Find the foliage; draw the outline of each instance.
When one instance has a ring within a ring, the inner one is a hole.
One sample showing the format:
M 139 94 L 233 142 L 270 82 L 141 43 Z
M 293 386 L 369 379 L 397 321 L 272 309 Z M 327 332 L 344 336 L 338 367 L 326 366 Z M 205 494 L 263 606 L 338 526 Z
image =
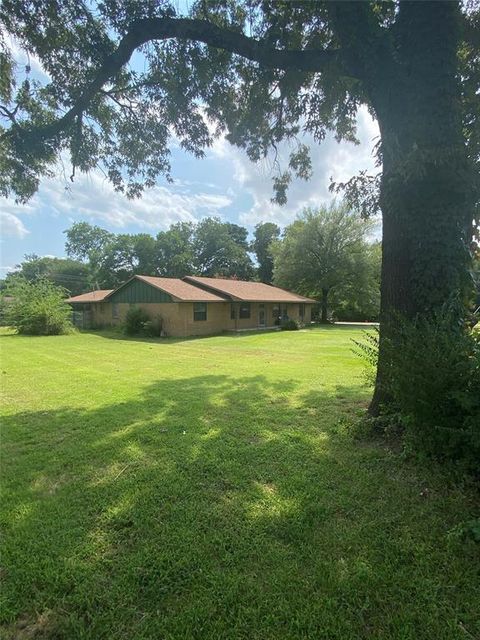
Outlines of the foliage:
M 461 324 L 454 333 L 451 329 L 453 310 L 447 306 L 428 317 L 419 318 L 413 323 L 402 322 L 400 334 L 390 346 L 398 351 L 392 361 L 391 386 L 411 443 L 429 454 L 468 461 L 479 471 L 478 463 L 480 459 L 480 338 Z M 422 363 L 422 367 L 417 366 L 418 361 Z
M 255 254 L 258 264 L 258 277 L 261 282 L 270 283 L 273 281 L 273 255 L 271 247 L 272 243 L 280 238 L 280 228 L 275 224 L 271 222 L 265 222 L 259 223 L 255 226 L 254 235 L 254 239 L 252 243 L 252 248 Z
M 94 225 L 93 226 L 86 222 L 75 222 L 69 229 L 65 231 L 66 239 L 65 249 L 68 256 L 78 260 L 87 260 L 90 262 L 96 262 L 98 258 L 104 251 L 106 246 L 112 239 L 113 235 L 106 230 L 98 226 Z
M 156 316 L 152 318 L 143 308 L 134 306 L 134 307 L 129 308 L 126 315 L 123 330 L 128 335 L 138 335 L 148 337 L 159 337 L 163 335 L 163 320 L 161 316 Z
M 100 258 L 96 277 L 103 287 L 115 288 L 135 274 L 152 274 L 154 269 L 156 244 L 154 239 L 150 234 L 122 234 L 112 235 L 110 240 L 105 246 Z
M 479 495 L 465 484 L 454 486 L 442 466 L 405 459 L 377 440 L 352 438 L 351 425 L 369 397 L 359 378 L 361 363 L 350 354 L 351 338 L 362 335 L 358 329 L 329 327 L 298 332 L 268 332 L 193 340 L 129 341 L 112 332 L 79 333 L 57 340 L 1 335 L 4 400 L 0 409 L 2 428 L 2 599 L 0 617 L 2 638 L 68 639 L 303 640 L 458 640 L 479 637 L 478 545 L 471 535 Z
M 355 277 L 347 280 L 342 285 L 331 292 L 331 300 L 332 314 L 337 321 L 378 321 L 380 308 L 380 283 L 381 261 L 381 242 L 374 242 L 364 244 L 364 251 L 356 265 Z
M 125 333 L 128 335 L 138 335 L 144 332 L 144 324 L 151 321 L 150 316 L 143 308 L 134 306 L 128 309 L 125 319 L 124 326 Z
M 182 277 L 195 273 L 195 262 L 193 244 L 194 224 L 185 222 L 180 222 L 170 226 L 168 230 L 159 232 L 156 238 L 155 259 L 155 267 L 152 273 L 167 277 Z
M 116 189 L 138 196 L 144 186 L 153 186 L 158 175 L 170 175 L 169 147 L 174 135 L 184 149 L 199 157 L 221 131 L 233 144 L 245 148 L 252 161 L 264 157 L 283 140 L 290 140 L 292 148 L 286 163 L 276 162 L 277 171 L 273 178 L 277 200 L 284 202 L 286 189 L 293 176 L 309 178 L 312 170 L 307 147 L 297 140 L 302 128 L 319 143 L 330 129 L 340 139 L 355 140 L 355 115 L 360 104 L 374 109 L 389 87 L 387 78 L 374 72 L 380 65 L 390 65 L 391 81 L 397 84 L 401 75 L 391 59 L 402 51 L 404 23 L 411 9 L 393 3 L 368 3 L 355 7 L 329 2 L 305 3 L 297 6 L 281 3 L 267 8 L 248 1 L 193 3 L 186 16 L 174 2 L 94 3 L 79 11 L 76 2 L 53 0 L 47 9 L 30 2 L 6 0 L 0 14 L 4 30 L 14 36 L 23 48 L 37 57 L 49 75 L 49 83 L 34 75 L 30 66 L 21 75 L 7 46 L 2 42 L 1 114 L 6 122 L 1 191 L 26 199 L 38 188 L 39 179 L 50 172 L 62 149 L 68 149 L 74 167 L 84 172 L 99 164 Z M 465 3 L 460 22 L 459 57 L 464 80 L 462 94 L 465 134 L 473 158 L 478 158 L 478 9 Z M 126 64 L 135 53 L 143 58 L 141 68 Z
M 143 322 L 143 328 L 142 333 L 147 337 L 161 337 L 163 334 L 163 327 L 164 325 L 162 317 L 156 315 L 156 317 L 147 321 Z
M 218 218 L 213 217 L 204 219 L 195 226 L 193 241 L 194 264 L 199 274 L 206 276 L 213 276 L 236 277 L 240 279 L 250 279 L 253 274 L 253 265 L 248 253 L 247 230 L 244 228 L 229 222 L 223 222 Z
M 25 255 L 24 261 L 15 267 L 15 271 L 8 273 L 5 279 L 5 286 L 8 286 L 10 280 L 15 279 L 19 276 L 29 281 L 34 281 L 40 278 L 46 278 L 56 285 L 62 287 L 68 291 L 71 296 L 77 295 L 91 288 L 90 273 L 88 266 L 77 260 L 52 257 L 40 257 L 34 254 Z
M 107 248 L 114 238 L 113 234 L 101 227 L 84 222 L 75 222 L 70 228 L 65 231 L 66 237 L 65 249 L 67 256 L 87 263 L 89 269 L 91 282 L 95 288 L 110 288 L 111 281 L 109 279 L 105 282 L 100 278 L 101 268 Z
M 452 316 L 456 316 L 455 303 L 450 303 L 428 317 L 418 317 L 413 322 L 399 317 L 397 321 L 399 330 L 394 339 L 386 339 L 386 349 L 390 365 L 386 381 L 393 394 L 395 417 L 405 427 L 406 441 L 415 450 L 441 458 L 448 458 L 461 461 L 471 469 L 479 471 L 478 462 L 480 458 L 480 335 L 461 323 L 452 331 Z M 366 336 L 366 340 L 357 344 L 368 364 L 368 375 L 372 382 L 378 358 L 379 333 L 375 332 Z
M 66 291 L 61 287 L 56 286 L 46 278 L 41 278 L 35 281 L 29 281 L 21 277 L 17 277 L 11 281 L 5 293 L 13 298 L 5 308 L 5 318 L 7 323 L 15 328 L 19 334 L 36 335 L 56 335 L 70 333 L 73 329 L 71 318 L 71 310 L 69 305 L 65 303 Z
M 299 326 L 296 320 L 292 319 L 287 319 L 280 322 L 280 326 L 281 330 L 288 331 L 294 331 L 299 329 Z
M 379 328 L 374 326 L 371 330 L 363 331 L 362 336 L 362 340 L 352 340 L 355 346 L 353 350 L 364 362 L 364 377 L 368 385 L 373 387 L 375 383 L 375 379 L 378 361 L 379 345 Z
M 285 230 L 283 239 L 272 245 L 274 256 L 274 283 L 279 286 L 295 290 L 304 295 L 322 300 L 322 321 L 327 322 L 328 304 L 331 294 L 335 291 L 338 301 L 347 299 L 352 305 L 355 301 L 360 301 L 362 293 L 368 290 L 375 292 L 378 301 L 379 276 L 373 263 L 373 253 L 366 241 L 367 234 L 372 228 L 372 223 L 362 220 L 360 216 L 350 212 L 345 204 L 337 205 L 315 209 L 307 209 L 289 226 Z
M 170 277 L 181 277 L 194 274 L 210 276 L 235 277 L 249 279 L 255 273 L 249 253 L 248 232 L 246 228 L 229 222 L 222 222 L 219 218 L 209 217 L 196 224 L 188 223 L 173 224 L 168 230 L 159 232 L 156 238 L 148 234 L 114 234 L 85 222 L 75 223 L 66 232 L 67 236 L 66 249 L 67 253 L 87 262 L 90 279 L 101 288 L 114 288 L 135 274 L 156 275 Z

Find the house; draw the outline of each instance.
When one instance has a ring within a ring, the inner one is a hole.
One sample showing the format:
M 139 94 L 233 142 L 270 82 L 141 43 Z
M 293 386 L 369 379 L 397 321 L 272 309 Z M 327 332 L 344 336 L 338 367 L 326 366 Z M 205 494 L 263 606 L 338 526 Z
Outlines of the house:
M 311 307 L 316 301 L 279 288 L 259 282 L 188 276 L 181 279 L 135 275 L 116 289 L 95 291 L 72 297 L 66 301 L 72 305 L 75 325 L 83 328 L 112 326 L 123 323 L 129 307 L 142 307 L 152 318 L 161 317 L 166 336 L 187 336 L 215 334 L 220 332 L 273 327 L 279 324 L 281 319 L 289 318 L 306 323 L 311 322 Z

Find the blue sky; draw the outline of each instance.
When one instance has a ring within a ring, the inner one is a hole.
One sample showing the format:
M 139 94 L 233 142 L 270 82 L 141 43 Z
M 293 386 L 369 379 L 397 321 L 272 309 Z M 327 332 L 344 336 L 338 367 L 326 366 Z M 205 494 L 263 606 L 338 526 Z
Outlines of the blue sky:
M 78 175 L 72 184 L 69 179 L 70 172 L 67 158 L 64 166 L 59 166 L 55 177 L 44 181 L 38 193 L 25 205 L 18 205 L 10 200 L 0 201 L 1 241 L 1 276 L 22 260 L 25 254 L 64 256 L 64 231 L 75 221 L 86 221 L 114 232 L 134 233 L 147 232 L 154 235 L 177 221 L 193 221 L 212 215 L 244 225 L 251 231 L 256 223 L 269 220 L 283 226 L 291 222 L 304 207 L 318 205 L 329 201 L 332 197 L 328 190 L 330 179 L 343 182 L 363 169 L 376 171 L 372 157 L 372 148 L 378 140 L 378 128 L 366 110 L 361 109 L 358 116 L 358 136 L 361 144 L 337 143 L 331 135 L 321 145 L 311 144 L 313 176 L 309 182 L 295 180 L 290 187 L 288 203 L 282 207 L 271 204 L 272 188 L 272 173 L 268 160 L 255 166 L 242 151 L 233 147 L 223 139 L 218 139 L 203 160 L 196 159 L 177 148 L 172 149 L 172 173 L 176 181 L 172 185 L 161 179 L 154 188 L 146 191 L 141 199 L 131 201 L 115 192 L 99 171 L 94 171 L 87 175 Z M 34 72 L 40 75 L 42 70 L 35 60 L 29 60 Z M 312 141 L 306 137 L 303 141 L 308 144 Z M 17 48 L 17 60 L 22 58 Z

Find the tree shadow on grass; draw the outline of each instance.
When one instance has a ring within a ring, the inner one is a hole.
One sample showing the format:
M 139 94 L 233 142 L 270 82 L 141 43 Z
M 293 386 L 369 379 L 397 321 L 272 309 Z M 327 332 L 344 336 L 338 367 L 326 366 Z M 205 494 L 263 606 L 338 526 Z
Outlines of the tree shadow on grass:
M 97 335 L 104 338 L 124 341 L 152 343 L 157 344 L 176 344 L 185 342 L 200 341 L 215 338 L 245 338 L 253 335 L 276 334 L 280 332 L 278 328 L 270 329 L 256 329 L 240 331 L 236 332 L 227 330 L 204 335 L 195 335 L 180 337 L 174 337 L 170 336 L 162 337 L 149 337 L 137 335 L 128 335 L 119 330 L 109 329 L 87 330 L 83 330 L 82 333 Z
M 278 638 L 445 637 L 443 619 L 434 616 L 447 607 L 448 581 L 428 583 L 438 558 L 419 565 L 420 552 L 430 540 L 429 525 L 416 522 L 433 507 L 418 500 L 419 479 L 407 477 L 401 464 L 387 451 L 371 446 L 356 448 L 341 426 L 357 405 L 353 400 L 359 388 L 342 387 L 337 395 L 317 391 L 298 397 L 293 380 L 273 384 L 261 376 L 236 378 L 221 374 L 159 381 L 145 388 L 137 399 L 88 411 L 68 409 L 20 413 L 4 419 L 4 599 L 5 637 L 98 638 Z M 401 511 L 396 500 L 413 501 Z M 395 537 L 398 528 L 406 529 L 407 535 Z

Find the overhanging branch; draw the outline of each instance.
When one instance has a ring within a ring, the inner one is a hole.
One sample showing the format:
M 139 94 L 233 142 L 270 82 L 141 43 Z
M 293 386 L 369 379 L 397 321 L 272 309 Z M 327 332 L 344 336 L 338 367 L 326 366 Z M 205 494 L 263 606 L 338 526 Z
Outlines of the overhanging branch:
M 67 129 L 81 113 L 87 109 L 91 101 L 108 81 L 127 63 L 135 50 L 149 41 L 173 39 L 190 40 L 203 43 L 209 46 L 224 50 L 260 64 L 265 67 L 284 70 L 291 69 L 306 72 L 320 72 L 333 63 L 340 66 L 339 51 L 335 50 L 310 49 L 300 50 L 286 50 L 271 48 L 261 41 L 246 36 L 230 29 L 219 27 L 207 21 L 195 19 L 178 19 L 165 17 L 144 19 L 132 23 L 130 30 L 121 40 L 115 52 L 108 56 L 92 81 L 86 86 L 73 107 L 57 120 L 44 127 L 34 129 L 35 136 L 45 140 L 53 139 Z

